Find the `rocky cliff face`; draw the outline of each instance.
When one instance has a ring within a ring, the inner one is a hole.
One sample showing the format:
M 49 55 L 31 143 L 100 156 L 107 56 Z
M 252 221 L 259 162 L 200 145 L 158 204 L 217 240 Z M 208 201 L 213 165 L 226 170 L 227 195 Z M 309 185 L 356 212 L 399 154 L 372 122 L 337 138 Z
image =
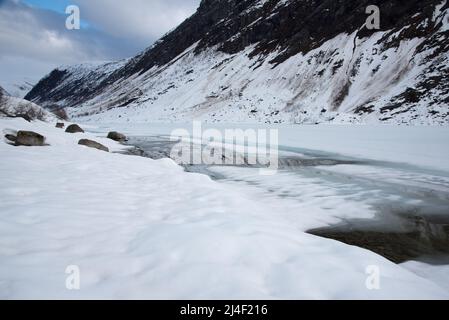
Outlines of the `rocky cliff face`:
M 72 116 L 100 120 L 167 121 L 182 121 L 196 118 L 211 121 L 294 122 L 298 123 L 341 122 L 448 123 L 449 81 L 448 56 L 449 38 L 448 1 L 428 0 L 321 0 L 203 0 L 196 13 L 152 46 L 132 59 L 98 66 L 84 65 L 57 69 L 40 81 L 25 98 L 49 107 L 68 107 Z M 368 16 L 365 12 L 368 5 L 377 5 L 381 11 L 381 30 L 369 30 L 364 26 Z
M 1 86 L 0 89 L 0 98 L 2 98 L 4 96 L 8 96 L 9 95 Z

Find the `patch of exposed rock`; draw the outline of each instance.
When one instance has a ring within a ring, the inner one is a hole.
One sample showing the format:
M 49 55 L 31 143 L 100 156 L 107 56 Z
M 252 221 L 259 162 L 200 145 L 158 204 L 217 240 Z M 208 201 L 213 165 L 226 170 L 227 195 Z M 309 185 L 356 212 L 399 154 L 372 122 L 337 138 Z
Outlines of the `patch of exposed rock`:
M 102 151 L 109 152 L 109 149 L 105 146 L 95 141 L 87 139 L 81 139 L 78 144 L 81 145 L 91 148 L 97 149 Z

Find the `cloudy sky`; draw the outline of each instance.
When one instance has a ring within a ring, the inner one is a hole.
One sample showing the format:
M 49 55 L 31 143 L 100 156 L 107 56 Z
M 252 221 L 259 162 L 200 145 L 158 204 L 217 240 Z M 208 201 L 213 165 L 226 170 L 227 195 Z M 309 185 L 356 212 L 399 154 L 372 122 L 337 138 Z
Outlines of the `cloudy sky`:
M 116 0 L 0 0 L 0 85 L 6 87 L 15 82 L 21 82 L 24 78 L 36 81 L 57 66 L 85 62 L 116 60 L 132 56 L 149 46 L 161 36 L 176 26 L 189 16 L 194 13 L 199 5 L 200 0 L 128 0 L 124 1 Z M 68 5 L 76 5 L 80 8 L 81 22 L 81 30 L 67 30 L 65 26 L 68 15 L 64 13 Z

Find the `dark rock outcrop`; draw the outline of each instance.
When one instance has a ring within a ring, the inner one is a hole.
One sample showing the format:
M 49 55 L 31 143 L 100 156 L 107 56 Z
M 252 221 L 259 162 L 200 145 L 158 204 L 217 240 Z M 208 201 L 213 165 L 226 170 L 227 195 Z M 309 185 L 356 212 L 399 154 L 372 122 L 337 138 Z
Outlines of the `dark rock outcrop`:
M 81 139 L 78 144 L 81 145 L 91 148 L 94 148 L 102 151 L 109 152 L 109 149 L 105 146 L 95 141 L 87 139 Z
M 7 90 L 4 90 L 1 86 L 0 89 L 0 99 L 4 96 L 9 96 L 9 94 L 5 91 Z
M 73 124 L 69 126 L 68 126 L 65 132 L 70 133 L 84 133 L 84 131 L 79 125 Z
M 65 124 L 63 123 L 57 123 L 56 126 L 56 128 L 60 128 L 61 129 L 65 127 Z
M 15 135 L 11 134 L 6 134 L 5 137 L 8 141 L 12 142 L 16 142 L 17 139 Z
M 21 118 L 28 122 L 30 122 L 34 119 L 33 118 L 30 114 L 16 114 L 10 117 L 15 118 Z
M 44 146 L 45 144 L 45 137 L 35 132 L 29 131 L 18 131 L 17 134 L 15 142 L 16 147 L 17 146 Z
M 127 137 L 123 134 L 116 132 L 109 132 L 107 138 L 108 138 L 115 141 L 119 142 L 123 142 L 127 140 Z

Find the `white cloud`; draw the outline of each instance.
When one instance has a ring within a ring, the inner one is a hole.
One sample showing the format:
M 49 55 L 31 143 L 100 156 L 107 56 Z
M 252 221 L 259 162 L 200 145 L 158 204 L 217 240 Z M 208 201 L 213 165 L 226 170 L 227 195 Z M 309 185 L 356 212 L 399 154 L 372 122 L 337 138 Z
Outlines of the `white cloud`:
M 147 45 L 161 36 L 166 32 L 177 26 L 189 16 L 194 13 L 199 4 L 199 0 L 129 0 L 125 1 L 109 0 L 76 0 L 75 3 L 79 4 L 82 17 L 93 23 L 104 31 L 119 37 L 135 37 L 139 41 L 145 41 Z
M 125 1 L 109 0 L 73 0 L 72 2 L 80 6 L 82 20 L 88 23 L 91 27 L 87 29 L 68 31 L 65 27 L 66 16 L 59 13 L 28 6 L 24 4 L 19 0 L 0 0 L 0 85 L 22 78 L 38 79 L 59 65 L 74 64 L 93 61 L 114 60 L 134 55 L 149 46 L 162 35 L 169 30 L 175 27 L 194 12 L 199 4 L 200 0 L 129 0 Z

